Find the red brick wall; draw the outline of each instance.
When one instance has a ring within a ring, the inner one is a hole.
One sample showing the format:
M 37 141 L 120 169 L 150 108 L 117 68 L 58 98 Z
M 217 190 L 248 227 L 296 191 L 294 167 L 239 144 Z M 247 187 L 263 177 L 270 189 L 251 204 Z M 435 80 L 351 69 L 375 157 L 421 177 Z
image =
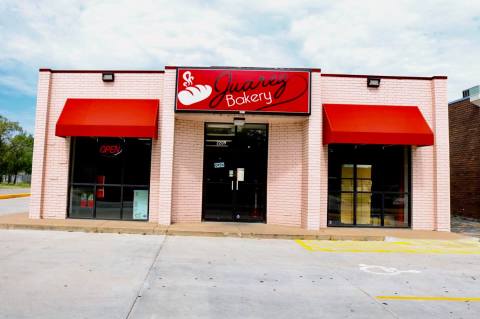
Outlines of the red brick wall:
M 480 218 L 480 107 L 470 103 L 469 98 L 449 105 L 450 153 L 451 185 L 451 203 L 452 213 L 470 217 Z

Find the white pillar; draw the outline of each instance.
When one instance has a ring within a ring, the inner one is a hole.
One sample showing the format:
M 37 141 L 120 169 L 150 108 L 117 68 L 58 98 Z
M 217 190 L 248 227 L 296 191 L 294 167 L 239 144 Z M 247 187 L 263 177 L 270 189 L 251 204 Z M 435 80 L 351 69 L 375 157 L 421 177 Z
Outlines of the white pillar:
M 305 210 L 306 218 L 302 219 L 304 223 L 302 227 L 312 230 L 316 230 L 322 227 L 326 227 L 326 208 L 327 191 L 325 186 L 327 182 L 326 177 L 328 173 L 324 168 L 325 163 L 324 148 L 322 144 L 322 114 L 321 91 L 321 73 L 315 70 L 311 75 L 311 114 L 307 120 L 306 135 L 307 140 L 306 151 L 306 174 L 304 182 L 307 186 L 304 188 L 307 192 Z
M 450 231 L 450 176 L 449 153 L 449 134 L 448 111 L 447 84 L 447 79 L 434 79 L 432 82 L 432 90 L 434 117 L 434 131 L 435 135 L 434 154 L 434 183 L 435 205 L 435 222 L 434 229 L 440 231 Z
M 29 217 L 33 219 L 38 219 L 42 218 L 43 197 L 45 164 L 47 131 L 51 80 L 51 72 L 46 70 L 47 71 L 40 71 L 38 81 L 37 96 L 35 125 L 34 142 L 34 146 L 32 164 L 31 191 L 29 210 Z
M 167 69 L 165 73 L 164 82 L 164 88 L 163 101 L 160 101 L 160 169 L 158 217 L 159 224 L 167 225 L 171 225 L 172 203 L 173 159 L 174 147 L 175 119 L 174 107 L 175 107 L 176 69 Z

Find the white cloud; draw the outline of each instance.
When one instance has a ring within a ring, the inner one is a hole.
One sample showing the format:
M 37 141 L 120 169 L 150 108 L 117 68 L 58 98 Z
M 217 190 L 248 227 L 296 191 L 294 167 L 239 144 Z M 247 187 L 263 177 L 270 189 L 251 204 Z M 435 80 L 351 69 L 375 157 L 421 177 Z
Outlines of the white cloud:
M 478 62 L 480 21 L 480 2 L 476 1 L 308 1 L 304 0 L 292 1 L 279 0 L 257 1 L 155 1 L 151 0 L 83 1 L 18 1 L 4 0 L 0 4 L 0 85 L 7 85 L 23 92 L 32 92 L 36 78 L 36 68 L 41 67 L 86 69 L 97 68 L 161 69 L 165 65 L 229 65 L 236 66 L 321 67 L 325 72 L 415 75 L 449 75 L 450 99 L 458 97 L 462 89 L 480 83 Z
M 458 97 L 462 89 L 480 83 L 480 68 L 472 62 L 477 59 L 475 52 L 480 52 L 480 44 L 478 34 L 480 30 L 480 2 L 464 1 L 398 1 L 394 3 L 390 1 L 339 1 L 323 12 L 314 12 L 303 18 L 292 22 L 290 34 L 301 46 L 300 54 L 303 58 L 315 61 L 325 72 L 408 75 L 428 76 L 433 75 L 449 75 L 450 99 Z

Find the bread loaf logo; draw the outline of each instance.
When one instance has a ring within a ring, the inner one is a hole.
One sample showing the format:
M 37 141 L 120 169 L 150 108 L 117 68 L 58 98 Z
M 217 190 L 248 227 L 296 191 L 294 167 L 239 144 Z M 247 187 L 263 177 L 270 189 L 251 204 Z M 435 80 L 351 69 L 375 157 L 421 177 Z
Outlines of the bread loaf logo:
M 178 93 L 178 100 L 184 105 L 191 105 L 198 102 L 202 101 L 206 99 L 211 95 L 212 91 L 212 87 L 209 85 L 203 85 L 201 84 L 193 85 L 194 76 L 193 78 L 191 71 L 187 71 L 183 73 L 183 78 L 185 81 L 182 85 L 186 88 Z

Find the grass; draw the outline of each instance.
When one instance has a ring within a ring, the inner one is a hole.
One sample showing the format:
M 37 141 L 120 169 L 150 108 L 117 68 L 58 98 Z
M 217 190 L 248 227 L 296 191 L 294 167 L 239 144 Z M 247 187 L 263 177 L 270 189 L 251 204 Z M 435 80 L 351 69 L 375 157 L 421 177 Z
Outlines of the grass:
M 30 188 L 30 184 L 26 183 L 12 184 L 3 183 L 0 183 L 0 189 L 4 189 L 19 188 Z

